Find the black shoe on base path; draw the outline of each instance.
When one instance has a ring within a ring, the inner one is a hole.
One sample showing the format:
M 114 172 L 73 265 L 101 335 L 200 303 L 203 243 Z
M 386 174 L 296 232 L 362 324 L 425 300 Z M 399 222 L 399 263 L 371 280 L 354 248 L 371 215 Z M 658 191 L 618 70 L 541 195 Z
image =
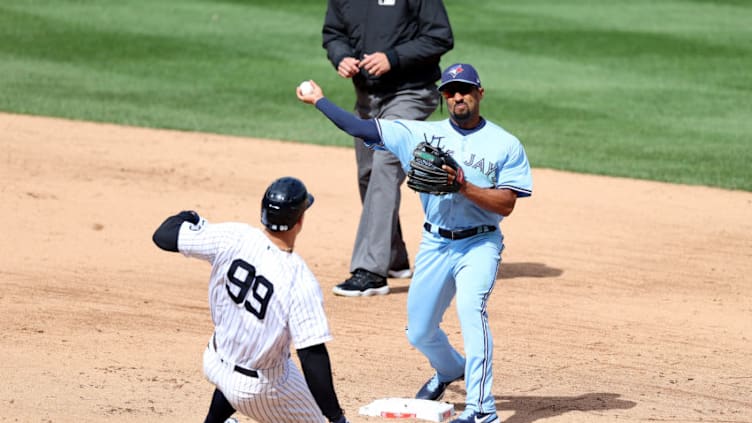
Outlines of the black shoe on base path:
M 389 288 L 385 277 L 373 273 L 363 269 L 357 269 L 353 272 L 351 277 L 333 288 L 333 293 L 336 295 L 351 297 L 363 296 L 384 295 L 389 294 Z
M 437 374 L 434 374 L 420 389 L 416 395 L 415 398 L 435 401 L 440 400 L 443 396 L 447 387 L 453 382 L 464 379 L 464 375 L 452 380 L 445 382 L 440 382 Z

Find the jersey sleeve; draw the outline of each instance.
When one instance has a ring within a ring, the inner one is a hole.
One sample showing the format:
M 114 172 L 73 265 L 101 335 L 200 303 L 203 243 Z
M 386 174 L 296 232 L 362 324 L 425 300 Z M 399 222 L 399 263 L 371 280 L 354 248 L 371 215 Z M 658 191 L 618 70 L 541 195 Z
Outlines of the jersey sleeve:
M 181 225 L 178 238 L 178 251 L 188 257 L 192 257 L 202 259 L 213 263 L 217 255 L 237 236 L 236 234 L 240 232 L 236 226 L 230 223 L 213 224 L 202 218 L 196 225 L 189 222 L 185 222 Z
M 326 342 L 332 339 L 323 305 L 323 296 L 320 286 L 314 276 L 305 265 L 301 265 L 298 271 L 296 282 L 291 291 L 291 304 L 289 322 L 289 327 L 293 344 L 298 350 Z
M 384 148 L 393 153 L 400 161 L 406 173 L 409 169 L 409 164 L 413 157 L 413 152 L 419 141 L 416 137 L 417 131 L 415 125 L 418 125 L 422 122 L 414 121 L 394 120 L 376 119 L 379 132 Z
M 510 189 L 517 192 L 518 197 L 527 197 L 532 195 L 532 176 L 530 167 L 523 145 L 516 139 L 511 145 L 505 162 L 499 168 L 497 188 Z

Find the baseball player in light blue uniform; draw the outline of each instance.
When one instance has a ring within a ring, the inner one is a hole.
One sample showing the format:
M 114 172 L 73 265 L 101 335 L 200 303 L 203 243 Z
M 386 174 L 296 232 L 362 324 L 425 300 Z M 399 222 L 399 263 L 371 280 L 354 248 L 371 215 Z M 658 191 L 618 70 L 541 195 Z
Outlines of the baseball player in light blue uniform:
M 477 71 L 469 64 L 454 64 L 443 72 L 439 88 L 445 99 L 450 118 L 442 121 L 384 120 L 378 119 L 362 120 L 346 112 L 325 98 L 319 86 L 314 83 L 314 92 L 306 95 L 296 92 L 300 100 L 314 105 L 341 129 L 361 139 L 372 148 L 388 150 L 398 156 L 407 174 L 415 147 L 421 142 L 427 142 L 448 151 L 461 166 L 461 171 L 448 170 L 447 184 L 457 181 L 461 187 L 459 192 L 445 195 L 420 194 L 425 216 L 424 233 L 416 259 L 414 276 L 410 284 L 407 303 L 407 335 L 410 343 L 426 356 L 436 373 L 417 393 L 416 398 L 439 400 L 451 382 L 464 378 L 467 392 L 465 411 L 452 422 L 465 423 L 498 423 L 492 387 L 493 343 L 486 309 L 488 299 L 494 287 L 504 245 L 499 223 L 513 211 L 517 197 L 529 197 L 532 192 L 531 169 L 522 144 L 516 137 L 481 116 L 479 104 L 484 94 Z M 464 340 L 465 358 L 450 344 L 439 324 L 454 295 Z

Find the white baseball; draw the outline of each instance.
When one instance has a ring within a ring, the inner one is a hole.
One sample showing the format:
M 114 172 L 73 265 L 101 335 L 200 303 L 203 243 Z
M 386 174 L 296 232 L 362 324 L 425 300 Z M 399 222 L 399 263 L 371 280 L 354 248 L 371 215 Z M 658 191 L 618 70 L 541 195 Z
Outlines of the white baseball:
M 313 87 L 309 80 L 307 80 L 300 83 L 299 87 L 302 95 L 307 95 L 312 93 L 313 91 Z

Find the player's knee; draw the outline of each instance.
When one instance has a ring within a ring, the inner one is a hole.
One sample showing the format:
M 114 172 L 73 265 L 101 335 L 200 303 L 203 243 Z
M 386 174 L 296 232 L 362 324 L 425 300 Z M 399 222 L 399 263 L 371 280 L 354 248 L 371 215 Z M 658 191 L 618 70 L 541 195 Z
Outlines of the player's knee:
M 413 347 L 419 348 L 427 343 L 432 337 L 434 330 L 426 327 L 415 326 L 411 326 L 406 329 L 406 333 L 408 341 Z

